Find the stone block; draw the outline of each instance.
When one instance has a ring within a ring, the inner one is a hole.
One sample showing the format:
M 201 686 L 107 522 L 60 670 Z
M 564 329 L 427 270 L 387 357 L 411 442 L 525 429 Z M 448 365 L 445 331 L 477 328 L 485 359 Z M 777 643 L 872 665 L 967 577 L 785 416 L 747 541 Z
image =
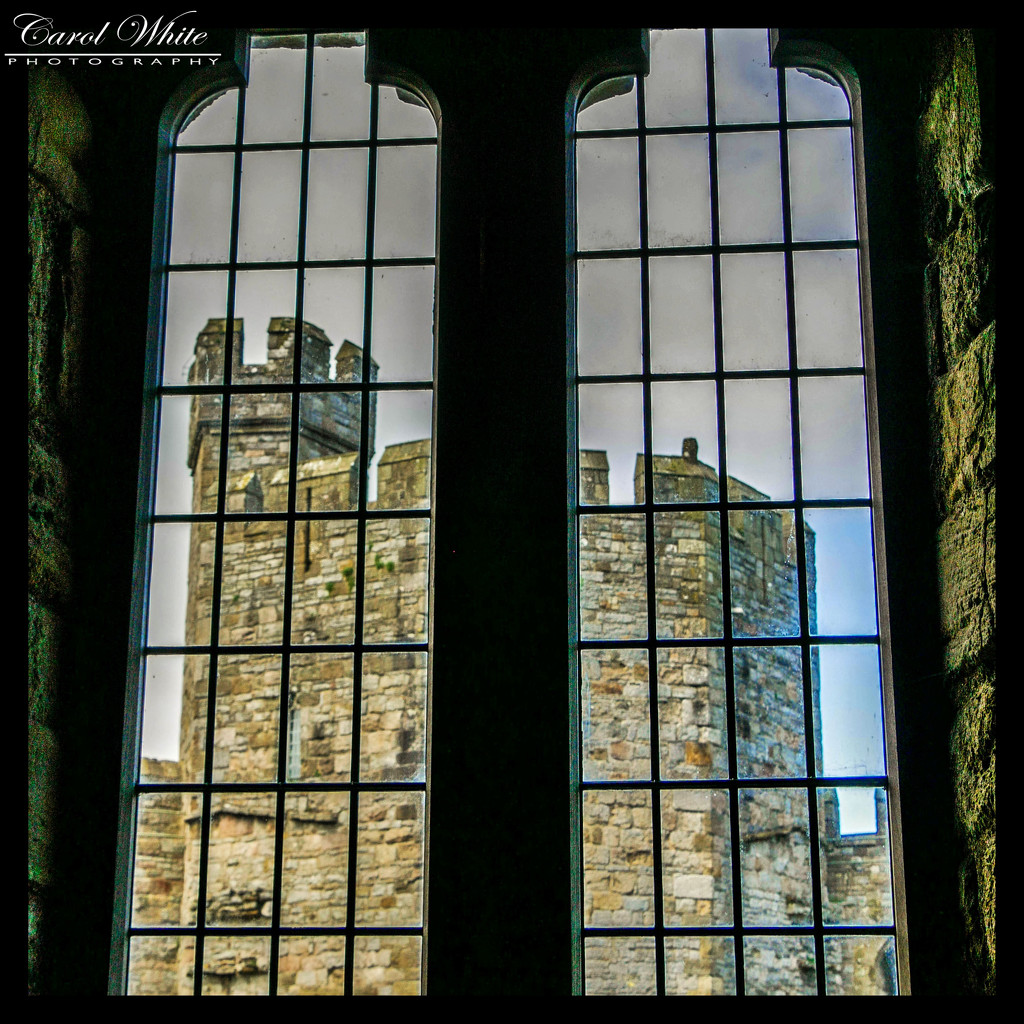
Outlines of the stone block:
M 935 472 L 938 503 L 943 512 L 953 507 L 980 484 L 990 480 L 994 472 L 996 447 L 995 426 L 995 324 L 992 323 L 974 339 L 958 363 L 937 382 L 932 396 L 936 460 Z
M 996 714 L 995 671 L 991 664 L 983 664 L 961 680 L 955 694 L 956 715 L 951 741 L 955 781 L 955 793 L 957 818 L 969 847 L 983 841 L 990 832 L 994 837 L 996 790 L 996 756 L 995 723 Z
M 940 526 L 938 532 L 940 591 L 940 611 L 943 631 L 947 640 L 946 663 L 948 671 L 957 672 L 974 664 L 989 643 L 995 640 L 995 487 L 969 496 L 957 506 Z
M 80 99 L 63 74 L 51 67 L 31 68 L 28 77 L 28 164 L 33 173 L 45 180 L 59 198 L 78 212 L 88 212 L 90 207 L 88 193 L 80 171 L 91 144 L 92 128 L 90 118 Z
M 46 885 L 50 879 L 53 835 L 56 813 L 56 800 L 59 748 L 56 733 L 48 726 L 30 718 L 28 725 L 28 877 L 31 884 Z

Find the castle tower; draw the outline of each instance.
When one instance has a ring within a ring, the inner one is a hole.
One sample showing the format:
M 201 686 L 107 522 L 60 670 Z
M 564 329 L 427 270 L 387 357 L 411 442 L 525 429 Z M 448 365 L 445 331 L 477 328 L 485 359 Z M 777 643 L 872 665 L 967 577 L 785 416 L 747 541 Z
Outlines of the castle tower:
M 427 660 L 424 651 L 381 650 L 360 655 L 360 712 L 353 714 L 355 654 L 311 648 L 354 643 L 357 600 L 361 600 L 362 641 L 398 644 L 426 637 L 429 519 L 409 516 L 367 518 L 360 552 L 356 519 L 330 514 L 358 508 L 361 392 L 311 391 L 301 397 L 290 586 L 286 588 L 287 523 L 273 515 L 288 510 L 291 398 L 273 384 L 293 379 L 295 321 L 276 317 L 270 323 L 266 363 L 241 364 L 241 327 L 233 340 L 233 381 L 261 384 L 262 390 L 233 392 L 228 419 L 225 507 L 247 517 L 224 521 L 221 547 L 212 779 L 217 784 L 419 780 L 424 770 Z M 592 927 L 650 927 L 654 922 L 654 864 L 648 835 L 660 823 L 665 926 L 712 928 L 732 924 L 740 898 L 745 925 L 810 924 L 810 842 L 806 789 L 754 785 L 739 792 L 737 823 L 730 818 L 730 732 L 739 776 L 760 781 L 814 774 L 806 762 L 802 654 L 798 644 L 737 645 L 731 653 L 735 722 L 726 721 L 727 652 L 721 643 L 724 621 L 721 514 L 715 509 L 678 510 L 678 502 L 718 502 L 719 478 L 687 437 L 679 455 L 652 457 L 656 501 L 677 507 L 654 515 L 656 633 L 659 638 L 703 641 L 661 649 L 658 658 L 657 757 L 662 780 L 700 780 L 699 788 L 662 788 L 653 807 L 649 654 L 642 648 L 589 646 L 582 656 L 583 759 L 588 779 L 636 780 L 636 788 L 588 789 L 583 799 L 584 918 Z M 350 871 L 356 871 L 357 924 L 398 925 L 423 894 L 423 803 L 412 793 L 363 792 L 355 863 L 350 863 L 349 793 L 297 786 L 286 794 L 282 821 L 274 792 L 228 790 L 212 793 L 206 859 L 205 923 L 242 929 L 267 923 L 273 911 L 275 843 L 283 842 L 280 923 L 291 928 L 347 925 Z M 793 513 L 741 508 L 728 514 L 732 635 L 780 637 L 797 634 L 796 533 Z M 646 527 L 642 513 L 581 516 L 581 639 L 634 639 L 647 638 Z M 178 791 L 141 803 L 134 902 L 156 923 L 191 926 L 196 923 L 203 797 Z M 839 922 L 886 919 L 888 852 L 881 808 L 878 835 L 841 836 L 834 790 L 820 796 L 823 903 Z M 179 762 L 148 762 L 143 773 L 153 780 L 188 783 L 204 781 L 210 658 L 185 656 Z M 340 994 L 344 983 L 345 936 L 282 936 L 278 990 Z M 269 938 L 207 935 L 203 967 L 203 992 L 261 993 L 268 987 Z M 666 939 L 668 991 L 732 992 L 736 980 L 727 940 L 709 934 Z M 188 454 L 195 512 L 216 511 L 223 417 L 219 397 L 202 394 L 192 400 Z M 430 489 L 430 441 L 413 440 L 386 448 L 377 469 L 378 497 L 372 511 L 424 508 Z M 194 985 L 193 941 L 188 936 L 143 946 L 130 968 L 134 992 L 191 992 Z M 777 991 L 814 962 L 803 937 L 758 936 L 745 952 L 745 982 L 760 991 Z M 216 525 L 201 521 L 192 526 L 186 643 L 210 643 Z M 414 991 L 418 957 L 357 946 L 357 991 Z M 831 991 L 878 991 L 877 947 L 853 941 L 828 963 Z M 222 380 L 225 321 L 211 319 L 197 340 L 191 383 Z M 581 494 L 588 505 L 608 504 L 608 458 L 603 451 L 580 452 Z M 308 384 L 326 382 L 330 342 L 319 328 L 303 324 L 302 377 Z M 597 944 L 587 952 L 588 976 L 599 972 L 610 990 L 629 990 L 630 956 L 607 956 Z M 337 353 L 336 381 L 359 381 L 363 352 L 347 341 Z M 810 624 L 815 620 L 814 532 L 804 526 Z M 281 708 L 281 654 L 285 622 L 290 623 L 289 701 Z M 821 764 L 818 662 L 811 659 L 812 718 Z M 757 502 L 767 496 L 731 479 L 729 492 Z M 644 497 L 645 458 L 636 457 L 636 500 Z M 743 876 L 742 897 L 732 891 L 735 862 Z M 354 590 L 358 560 L 363 559 L 363 595 Z M 351 763 L 355 727 L 360 731 L 359 765 Z M 368 437 L 373 446 L 375 407 L 370 399 Z

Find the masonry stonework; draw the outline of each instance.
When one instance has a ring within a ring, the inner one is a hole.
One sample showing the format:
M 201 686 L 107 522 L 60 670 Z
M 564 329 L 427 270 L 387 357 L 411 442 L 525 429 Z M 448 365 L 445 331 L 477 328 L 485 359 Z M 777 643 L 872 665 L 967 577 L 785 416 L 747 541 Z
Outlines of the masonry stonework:
M 243 646 L 283 642 L 286 523 L 257 516 L 288 509 L 291 401 L 272 386 L 292 373 L 294 320 L 270 320 L 266 364 L 241 364 L 242 329 L 235 336 L 233 380 L 266 385 L 267 392 L 233 394 L 227 448 L 226 509 L 253 517 L 224 523 L 218 644 L 234 651 L 218 656 L 213 783 L 273 782 L 279 775 L 280 729 L 287 729 L 284 777 L 291 783 L 353 780 L 353 654 L 302 653 L 303 644 L 352 643 L 357 618 L 356 567 L 363 558 L 362 638 L 369 642 L 425 641 L 427 633 L 429 518 L 369 518 L 364 552 L 358 552 L 356 520 L 315 515 L 357 509 L 360 392 L 312 391 L 301 397 L 295 494 L 302 517 L 294 527 L 289 705 L 281 715 L 281 655 L 233 652 Z M 667 926 L 725 926 L 733 921 L 732 858 L 742 862 L 744 921 L 768 925 L 811 923 L 808 815 L 805 790 L 751 789 L 741 793 L 740 851 L 732 851 L 727 791 L 709 788 L 666 791 L 660 809 Z M 349 794 L 300 790 L 286 795 L 284 821 L 278 821 L 272 793 L 221 792 L 212 796 L 205 922 L 212 926 L 266 925 L 272 913 L 276 830 L 283 829 L 282 926 L 343 926 L 348 918 Z M 585 924 L 617 927 L 654 925 L 653 811 L 649 790 L 588 791 L 584 800 Z M 663 779 L 712 779 L 728 777 L 724 651 L 706 647 L 664 649 L 659 656 L 659 760 Z M 423 897 L 424 803 L 420 792 L 370 792 L 361 797 L 355 892 L 358 924 L 388 926 L 418 921 Z M 735 658 L 739 771 L 754 778 L 806 775 L 801 656 L 799 646 L 742 647 Z M 585 776 L 610 780 L 651 778 L 649 667 L 644 651 L 587 649 L 583 656 Z M 133 904 L 135 925 L 195 925 L 199 882 L 201 797 L 193 792 L 144 793 L 139 807 Z M 362 655 L 359 780 L 422 780 L 425 762 L 426 653 L 398 650 Z M 662 512 L 655 516 L 657 632 L 668 639 L 722 636 L 721 525 L 719 512 Z M 581 534 L 581 626 L 584 639 L 646 637 L 646 532 L 642 514 L 584 515 Z M 798 630 L 796 535 L 793 514 L 750 510 L 729 514 L 735 635 L 790 635 Z M 833 790 L 822 795 L 825 922 L 890 923 L 888 844 L 883 825 L 877 835 L 841 837 Z M 190 654 L 184 664 L 179 761 L 143 760 L 142 781 L 166 783 L 203 781 L 210 659 Z M 269 938 L 210 936 L 203 961 L 203 991 L 253 995 L 268 990 Z M 281 992 L 338 993 L 344 988 L 345 938 L 285 936 L 281 942 L 278 983 Z M 679 937 L 668 941 L 668 991 L 716 994 L 735 990 L 733 958 L 720 939 Z M 357 993 L 416 992 L 420 953 L 407 936 L 358 937 L 354 960 Z M 199 394 L 192 401 L 188 447 L 195 513 L 215 511 L 220 478 L 222 411 L 219 397 Z M 129 990 L 164 994 L 193 991 L 193 940 L 147 936 L 133 946 Z M 387 447 L 378 463 L 376 511 L 427 507 L 431 442 L 419 440 Z M 805 940 L 764 937 L 747 950 L 746 986 L 752 991 L 799 991 L 814 983 L 813 950 Z M 588 990 L 643 991 L 652 961 L 647 939 L 630 944 L 588 940 Z M 192 524 L 185 644 L 211 642 L 215 526 Z M 718 500 L 718 479 L 687 438 L 681 456 L 654 456 L 654 486 L 660 501 Z M 830 991 L 879 991 L 877 961 L 884 937 L 829 951 Z M 212 319 L 198 337 L 190 383 L 223 379 L 225 321 Z M 327 382 L 330 340 L 314 325 L 303 324 L 302 380 Z M 597 506 L 608 502 L 608 462 L 604 452 L 581 453 L 583 500 Z M 362 352 L 348 341 L 337 351 L 336 380 L 360 379 Z M 803 531 L 814 625 L 814 533 Z M 730 492 L 755 501 L 766 496 L 733 479 Z M 812 666 L 815 733 L 820 738 L 817 663 Z M 644 459 L 637 456 L 636 497 L 643 497 Z

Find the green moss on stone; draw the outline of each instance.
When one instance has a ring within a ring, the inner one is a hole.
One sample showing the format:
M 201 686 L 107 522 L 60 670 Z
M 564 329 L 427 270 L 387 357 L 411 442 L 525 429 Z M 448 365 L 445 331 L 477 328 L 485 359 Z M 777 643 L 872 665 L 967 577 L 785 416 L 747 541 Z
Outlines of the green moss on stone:
M 996 444 L 995 344 L 996 328 L 993 322 L 976 337 L 953 369 L 938 380 L 932 395 L 933 433 L 935 440 L 935 480 L 938 505 L 943 516 L 975 489 L 989 485 L 994 481 Z

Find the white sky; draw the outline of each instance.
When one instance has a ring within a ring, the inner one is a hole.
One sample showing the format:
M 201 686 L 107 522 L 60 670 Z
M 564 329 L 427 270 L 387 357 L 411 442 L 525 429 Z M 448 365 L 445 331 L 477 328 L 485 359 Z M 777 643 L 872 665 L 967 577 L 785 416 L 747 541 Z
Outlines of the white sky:
M 758 131 L 720 135 L 716 154 L 709 153 L 708 134 L 650 137 L 648 145 L 650 245 L 708 244 L 711 239 L 709 159 L 718 160 L 722 240 L 731 243 L 782 240 L 778 133 Z M 799 384 L 805 497 L 867 497 L 863 390 L 860 378 L 826 377 Z M 861 365 L 857 254 L 835 249 L 794 256 L 798 366 L 817 368 Z M 722 257 L 724 356 L 726 369 L 788 368 L 784 265 L 780 254 L 736 254 Z M 821 648 L 825 771 L 838 774 L 883 771 L 877 655 L 874 648 Z M 650 260 L 652 368 L 660 373 L 714 370 L 711 258 L 706 256 L 663 256 Z M 578 349 L 581 374 L 640 371 L 640 260 L 583 260 L 579 270 Z M 820 510 L 806 515 L 817 536 L 818 620 L 821 632 L 874 632 L 876 618 L 868 510 Z M 793 498 L 788 381 L 728 381 L 725 414 L 730 473 L 779 500 Z M 846 239 L 856 236 L 849 128 L 790 132 L 794 237 L 804 240 Z M 370 331 L 381 380 L 428 380 L 432 373 L 433 267 L 376 268 Z M 580 139 L 577 152 L 579 245 L 594 249 L 637 247 L 640 238 L 637 141 L 621 139 Z M 383 147 L 378 152 L 375 256 L 434 256 L 435 148 Z M 364 255 L 367 150 L 355 148 L 311 152 L 306 258 L 357 259 Z M 299 153 L 259 152 L 243 156 L 238 257 L 243 260 L 295 260 L 298 236 Z M 177 158 L 171 260 L 199 264 L 227 260 L 232 169 L 231 154 L 181 154 Z M 612 502 L 631 502 L 635 456 L 642 448 L 641 386 L 627 383 L 580 387 L 580 446 L 608 451 Z M 774 120 L 779 115 L 775 71 L 768 67 L 765 32 L 731 30 L 715 34 L 717 119 L 720 125 Z M 649 125 L 707 125 L 702 32 L 652 32 L 652 70 L 645 87 Z M 303 52 L 297 48 L 254 48 L 246 108 L 246 142 L 289 141 L 301 137 Z M 370 89 L 362 82 L 362 49 L 333 46 L 315 51 L 312 138 L 367 138 Z M 713 381 L 654 384 L 652 410 L 655 454 L 679 454 L 683 437 L 697 437 L 701 460 L 717 468 L 717 402 Z M 209 318 L 225 316 L 226 272 L 172 273 L 169 283 L 164 382 L 185 382 L 196 336 Z M 362 268 L 308 269 L 304 286 L 304 318 L 326 330 L 335 350 L 344 339 L 363 345 L 365 280 Z M 242 270 L 237 276 L 235 315 L 245 321 L 244 362 L 264 362 L 269 318 L 294 315 L 296 279 L 294 270 Z M 151 611 L 149 643 L 182 643 L 188 525 L 157 528 L 153 585 L 166 596 Z M 175 757 L 182 658 L 150 659 L 143 746 L 150 756 Z M 157 511 L 186 513 L 192 505 L 185 455 L 189 398 L 164 399 Z M 380 394 L 375 464 L 387 444 L 430 436 L 430 392 Z M 787 89 L 791 120 L 850 116 L 843 91 L 818 78 L 788 70 Z M 381 89 L 380 137 L 435 136 L 432 115 Z M 222 143 L 234 140 L 234 92 L 210 104 L 179 136 L 182 143 Z M 583 110 L 579 129 L 636 126 L 636 89 Z M 874 830 L 873 798 L 870 790 L 841 794 L 844 830 Z

